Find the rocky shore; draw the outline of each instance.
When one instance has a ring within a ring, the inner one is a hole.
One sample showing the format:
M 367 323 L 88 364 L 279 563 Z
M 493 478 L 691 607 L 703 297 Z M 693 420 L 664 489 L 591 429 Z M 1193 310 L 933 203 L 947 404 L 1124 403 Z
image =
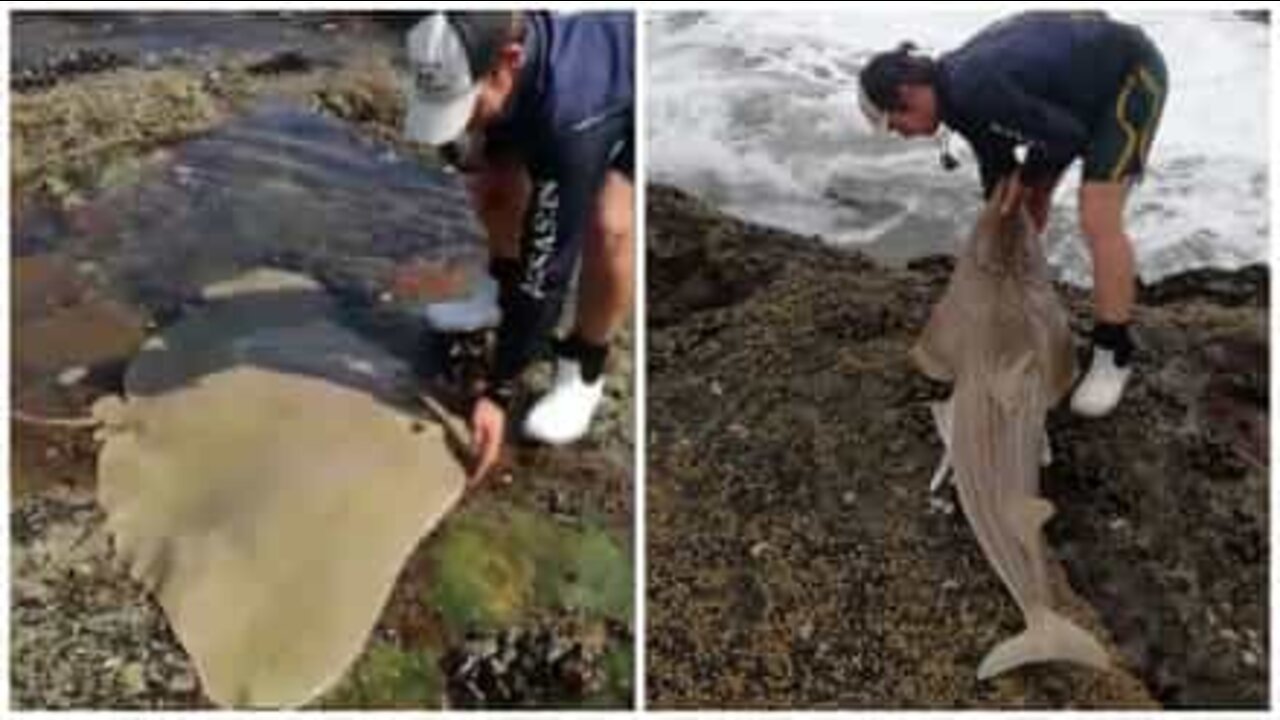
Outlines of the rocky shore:
M 1059 511 L 1047 529 L 1066 612 L 1107 640 L 1118 669 L 1108 675 L 1062 666 L 1035 667 L 980 683 L 973 675 L 983 653 L 1022 626 L 1017 609 L 983 557 L 950 487 L 930 497 L 927 484 L 942 451 L 925 403 L 948 393 L 913 369 L 906 354 L 948 279 L 952 259 L 934 256 L 895 270 L 819 241 L 741 222 L 673 188 L 649 186 L 648 205 L 647 685 L 653 707 L 744 707 L 945 708 L 954 707 L 1263 708 L 1268 703 L 1268 355 L 1269 273 L 1265 267 L 1186 273 L 1143 288 L 1134 323 L 1139 351 L 1135 378 L 1119 411 L 1105 420 L 1085 421 L 1057 408 L 1048 422 L 1055 460 L 1042 477 L 1043 490 Z M 1063 287 L 1081 350 L 1090 321 L 1086 293 Z

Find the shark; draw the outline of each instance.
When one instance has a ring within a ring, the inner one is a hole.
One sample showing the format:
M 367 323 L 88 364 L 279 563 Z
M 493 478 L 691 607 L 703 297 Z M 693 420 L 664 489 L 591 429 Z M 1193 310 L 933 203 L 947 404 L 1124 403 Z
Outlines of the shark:
M 1054 515 L 1054 505 L 1039 494 L 1040 468 L 1052 461 L 1044 422 L 1049 410 L 1069 391 L 1075 370 L 1068 316 L 1052 287 L 1044 251 L 1025 208 L 1009 214 L 1002 209 L 1010 188 L 1003 182 L 991 195 L 961 251 L 948 284 L 911 352 L 912 361 L 928 376 L 953 385 L 950 399 L 930 406 L 944 449 L 943 460 L 930 485 L 934 490 L 950 476 L 964 512 L 984 554 L 1019 607 L 1027 628 L 993 647 L 979 664 L 977 678 L 987 679 L 1031 663 L 1063 661 L 1101 669 L 1109 667 L 1109 655 L 1095 637 L 1055 610 L 1049 580 L 1047 549 L 1042 527 Z

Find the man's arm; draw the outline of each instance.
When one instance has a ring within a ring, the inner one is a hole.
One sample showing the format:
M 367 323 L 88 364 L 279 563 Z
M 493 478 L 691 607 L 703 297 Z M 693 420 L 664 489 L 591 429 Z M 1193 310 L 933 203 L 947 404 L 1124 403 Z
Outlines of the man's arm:
M 570 134 L 553 144 L 554 150 L 544 161 L 531 163 L 532 193 L 525 219 L 521 245 L 521 271 L 519 281 L 500 298 L 503 311 L 491 381 L 494 396 L 509 395 L 513 383 L 554 328 L 586 233 L 592 210 L 607 170 L 609 133 L 604 125 L 587 131 Z
M 993 134 L 1005 134 L 1013 144 L 1024 140 L 1028 145 L 1028 152 L 1021 173 L 1023 183 L 1028 186 L 1052 185 L 1053 181 L 1082 150 L 1088 139 L 1088 132 L 1084 125 L 1069 113 L 1054 104 L 1028 94 L 1011 79 L 1003 74 L 995 74 L 982 84 L 978 101 Z
M 970 139 L 970 144 L 979 164 L 979 171 L 984 199 L 988 199 L 998 182 L 1018 167 L 1013 151 L 1015 142 L 984 130 L 976 133 Z

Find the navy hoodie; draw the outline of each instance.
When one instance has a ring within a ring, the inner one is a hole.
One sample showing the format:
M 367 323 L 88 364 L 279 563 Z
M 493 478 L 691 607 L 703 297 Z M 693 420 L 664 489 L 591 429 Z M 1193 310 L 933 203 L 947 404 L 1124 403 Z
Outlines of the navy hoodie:
M 501 119 L 486 131 L 487 142 L 514 150 L 524 159 L 533 183 L 532 205 L 523 229 L 521 279 L 516 290 L 504 298 L 493 377 L 500 384 L 517 376 L 554 325 L 598 195 L 607 172 L 622 147 L 633 147 L 634 121 L 634 15 L 628 12 L 562 15 L 543 12 L 526 13 L 525 61 L 512 102 Z
M 940 120 L 968 140 L 979 160 L 984 192 L 989 193 L 997 181 L 1015 167 L 1014 146 L 1027 145 L 1028 151 L 1022 172 L 1024 181 L 1031 184 L 1051 180 L 1084 151 L 1097 121 L 1111 112 L 1124 78 L 1147 41 L 1138 28 L 1108 19 L 1102 12 L 1026 12 L 992 24 L 957 49 L 939 57 L 937 83 Z

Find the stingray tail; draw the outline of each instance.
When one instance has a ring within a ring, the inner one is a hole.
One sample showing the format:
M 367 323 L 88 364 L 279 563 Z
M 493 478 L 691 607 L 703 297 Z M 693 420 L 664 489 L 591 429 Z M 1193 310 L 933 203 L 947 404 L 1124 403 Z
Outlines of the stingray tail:
M 999 644 L 984 657 L 978 669 L 978 679 L 982 680 L 990 678 L 1026 664 L 1057 661 L 1074 663 L 1104 670 L 1110 666 L 1107 652 L 1091 634 L 1061 615 L 1047 608 L 1041 608 L 1028 617 L 1029 624 L 1025 631 Z

